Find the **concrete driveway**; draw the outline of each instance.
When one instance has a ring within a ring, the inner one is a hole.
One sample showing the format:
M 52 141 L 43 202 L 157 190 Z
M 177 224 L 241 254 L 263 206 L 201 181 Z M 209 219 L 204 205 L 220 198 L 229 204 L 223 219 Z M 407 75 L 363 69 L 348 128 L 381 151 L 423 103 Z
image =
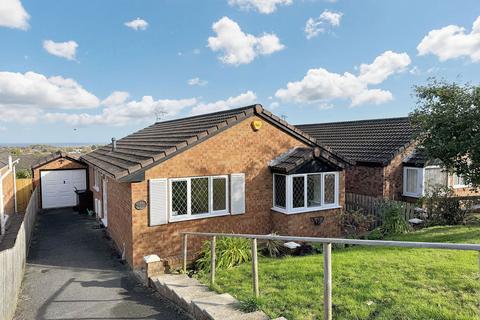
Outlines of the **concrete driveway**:
M 69 209 L 55 209 L 39 215 L 27 262 L 26 272 L 15 317 L 19 320 L 42 319 L 165 319 L 190 319 L 170 302 L 161 298 L 154 292 L 138 283 L 125 266 L 119 260 L 117 255 L 110 245 L 103 229 L 98 229 L 98 225 L 94 220 L 73 212 Z

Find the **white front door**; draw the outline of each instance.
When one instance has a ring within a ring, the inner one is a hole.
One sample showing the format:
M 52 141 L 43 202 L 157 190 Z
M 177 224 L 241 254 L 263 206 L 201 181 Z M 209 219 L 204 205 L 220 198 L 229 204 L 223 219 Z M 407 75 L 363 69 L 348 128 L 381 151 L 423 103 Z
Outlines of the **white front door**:
M 76 205 L 76 196 L 75 189 L 80 189 L 78 190 L 86 189 L 86 171 L 82 169 L 83 170 L 57 170 L 41 171 L 41 184 L 42 206 L 43 209 L 62 207 L 70 207 Z
M 102 221 L 105 227 L 109 226 L 108 225 L 108 182 L 106 178 L 104 178 L 103 181 L 102 191 L 103 205 L 103 216 Z

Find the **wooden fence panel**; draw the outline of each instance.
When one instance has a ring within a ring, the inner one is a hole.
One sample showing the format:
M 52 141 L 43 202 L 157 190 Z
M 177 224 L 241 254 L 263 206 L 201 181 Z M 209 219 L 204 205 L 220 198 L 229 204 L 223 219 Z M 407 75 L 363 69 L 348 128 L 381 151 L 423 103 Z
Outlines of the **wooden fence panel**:
M 16 193 L 17 201 L 17 211 L 20 213 L 24 213 L 26 209 L 33 191 L 32 179 L 31 178 L 27 178 L 25 179 L 16 179 L 16 183 L 17 195 Z
M 13 245 L 7 247 L 0 251 L 0 319 L 9 320 L 13 318 L 16 308 L 18 298 L 25 269 L 26 257 L 28 252 L 31 235 L 33 230 L 38 209 L 37 200 L 38 190 L 34 190 L 23 216 L 17 215 L 23 219 L 19 228 Z
M 382 206 L 387 200 L 382 198 L 369 196 L 358 194 L 350 193 L 346 193 L 346 209 L 355 211 L 360 209 L 366 215 L 372 215 L 375 219 L 374 227 L 380 226 L 383 222 L 383 217 Z M 415 204 L 400 201 L 388 200 L 389 201 L 396 203 L 401 206 L 401 213 L 405 220 L 407 221 L 417 216 L 415 209 L 416 208 Z

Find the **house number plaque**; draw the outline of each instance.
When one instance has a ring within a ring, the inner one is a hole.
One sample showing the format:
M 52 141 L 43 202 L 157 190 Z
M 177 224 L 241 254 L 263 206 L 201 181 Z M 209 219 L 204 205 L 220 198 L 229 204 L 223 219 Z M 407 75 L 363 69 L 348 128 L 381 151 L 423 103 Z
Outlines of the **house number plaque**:
M 136 210 L 142 210 L 146 208 L 147 204 L 148 203 L 144 200 L 140 200 L 136 202 L 134 206 Z

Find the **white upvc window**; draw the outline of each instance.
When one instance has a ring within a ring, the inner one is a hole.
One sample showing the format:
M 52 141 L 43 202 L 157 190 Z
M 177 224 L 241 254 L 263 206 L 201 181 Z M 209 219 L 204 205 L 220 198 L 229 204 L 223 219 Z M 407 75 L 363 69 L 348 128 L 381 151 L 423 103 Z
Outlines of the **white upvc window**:
M 228 196 L 228 176 L 223 175 L 219 176 L 207 176 L 169 179 L 169 195 L 170 221 L 178 221 L 225 215 L 229 215 Z
M 273 174 L 273 210 L 287 214 L 291 214 L 329 209 L 339 207 L 339 172 L 325 172 L 321 173 L 297 174 L 291 175 Z
M 418 198 L 422 196 L 424 192 L 424 168 L 408 167 L 404 167 L 403 172 L 403 195 L 410 197 Z
M 100 173 L 97 169 L 93 169 L 94 177 L 94 187 L 93 185 L 94 190 L 98 192 L 100 189 L 100 179 L 101 181 Z
M 453 184 L 452 182 L 452 187 L 455 188 L 464 188 L 469 186 L 465 183 L 464 177 L 460 175 L 458 175 L 454 173 L 452 176 Z

